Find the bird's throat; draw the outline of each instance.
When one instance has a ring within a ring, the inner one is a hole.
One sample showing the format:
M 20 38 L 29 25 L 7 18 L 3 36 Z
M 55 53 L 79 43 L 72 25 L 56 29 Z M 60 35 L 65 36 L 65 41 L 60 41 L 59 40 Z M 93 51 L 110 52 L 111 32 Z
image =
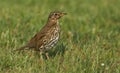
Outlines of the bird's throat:
M 49 26 L 54 25 L 58 25 L 58 20 L 53 20 L 55 19 L 51 20 L 48 20 L 48 25 L 51 25 Z

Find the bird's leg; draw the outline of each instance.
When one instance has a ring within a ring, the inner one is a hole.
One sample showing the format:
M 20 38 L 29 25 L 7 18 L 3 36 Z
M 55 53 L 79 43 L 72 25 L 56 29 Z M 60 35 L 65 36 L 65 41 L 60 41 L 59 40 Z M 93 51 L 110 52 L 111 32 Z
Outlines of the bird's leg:
M 42 65 L 44 61 L 43 56 L 43 52 L 41 51 L 39 51 L 40 59 L 41 60 L 39 60 Z
M 48 60 L 49 60 L 49 56 L 47 51 L 45 54 L 45 55 L 47 59 Z
M 43 53 L 43 52 L 41 48 L 39 50 L 40 59 L 43 61 L 43 55 L 42 57 Z
M 40 52 L 40 58 L 43 59 L 42 55 L 43 53 L 44 52 Z

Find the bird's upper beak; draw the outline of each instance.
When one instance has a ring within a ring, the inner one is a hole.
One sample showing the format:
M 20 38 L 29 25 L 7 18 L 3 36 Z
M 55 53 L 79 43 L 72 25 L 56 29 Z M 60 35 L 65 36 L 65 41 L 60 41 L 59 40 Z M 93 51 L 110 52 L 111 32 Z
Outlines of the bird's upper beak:
M 60 16 L 68 15 L 67 14 L 67 13 L 62 12 Z

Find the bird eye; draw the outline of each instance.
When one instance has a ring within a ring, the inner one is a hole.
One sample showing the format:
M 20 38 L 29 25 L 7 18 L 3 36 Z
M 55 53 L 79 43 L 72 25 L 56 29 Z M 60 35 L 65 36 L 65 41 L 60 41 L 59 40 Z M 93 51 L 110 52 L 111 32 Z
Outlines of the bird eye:
M 58 13 L 53 14 L 56 16 L 57 14 Z

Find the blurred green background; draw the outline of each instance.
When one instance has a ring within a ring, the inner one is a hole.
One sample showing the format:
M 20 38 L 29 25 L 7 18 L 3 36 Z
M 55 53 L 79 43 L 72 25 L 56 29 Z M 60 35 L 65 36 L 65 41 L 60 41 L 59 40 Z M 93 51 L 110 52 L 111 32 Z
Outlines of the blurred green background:
M 0 54 L 0 73 L 120 73 L 120 0 L 0 0 Z M 60 21 L 61 31 L 61 36 L 59 41 L 57 45 L 49 52 L 50 57 L 50 61 L 45 59 L 41 60 L 40 56 L 35 54 L 35 52 L 31 51 L 15 52 L 11 51 L 25 44 L 36 33 L 45 25 L 48 18 L 49 12 L 56 10 L 67 12 L 68 15 L 64 16 Z

